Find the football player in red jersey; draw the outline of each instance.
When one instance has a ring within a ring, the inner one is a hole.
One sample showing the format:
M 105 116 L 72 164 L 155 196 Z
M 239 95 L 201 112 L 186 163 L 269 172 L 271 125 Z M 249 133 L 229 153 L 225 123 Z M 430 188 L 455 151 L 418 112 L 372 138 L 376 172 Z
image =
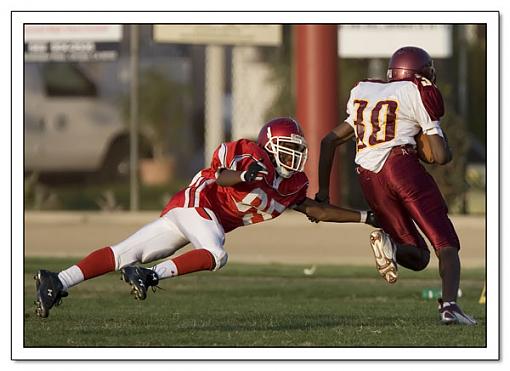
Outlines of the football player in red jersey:
M 142 300 L 146 298 L 148 288 L 157 286 L 159 280 L 203 270 L 218 270 L 227 263 L 227 254 L 224 248 L 225 234 L 236 228 L 276 218 L 287 208 L 293 208 L 314 217 L 320 217 L 324 210 L 341 222 L 363 222 L 376 225 L 372 211 L 356 211 L 320 204 L 306 197 L 308 179 L 303 171 L 307 156 L 307 146 L 301 129 L 297 122 L 290 118 L 277 118 L 265 124 L 261 130 L 257 142 L 244 139 L 221 144 L 214 152 L 210 167 L 200 171 L 186 188 L 177 193 L 171 198 L 158 219 L 146 225 L 122 242 L 95 251 L 76 264 L 58 273 L 42 270 L 35 274 L 37 298 L 36 314 L 41 317 L 47 317 L 51 308 L 66 296 L 69 288 L 85 280 L 120 269 L 122 279 L 129 284 L 136 299 Z M 195 249 L 156 265 L 150 269 L 132 265 L 136 263 L 147 263 L 171 256 L 188 243 L 192 244 Z
M 395 52 L 390 59 L 386 81 L 365 80 L 360 82 L 352 89 L 347 106 L 348 118 L 322 139 L 319 169 L 319 191 L 316 196 L 317 201 L 322 202 L 328 199 L 330 172 L 335 148 L 354 136 L 356 144 L 356 161 L 358 178 L 365 198 L 377 217 L 382 228 L 371 233 L 370 240 L 379 273 L 389 284 L 397 281 L 397 264 L 415 271 L 423 270 L 429 263 L 430 255 L 427 245 L 415 226 L 415 222 L 431 243 L 439 260 L 439 270 L 442 281 L 442 299 L 438 300 L 441 320 L 444 324 L 457 323 L 469 325 L 477 324 L 472 318 L 464 314 L 456 302 L 460 279 L 459 240 L 453 225 L 448 216 L 447 206 L 434 180 L 419 161 L 414 137 L 421 131 L 428 137 L 434 162 L 440 165 L 448 163 L 452 158 L 446 137 L 440 126 L 440 118 L 444 115 L 443 99 L 435 83 L 436 76 L 431 57 L 425 50 L 415 47 L 403 47 Z

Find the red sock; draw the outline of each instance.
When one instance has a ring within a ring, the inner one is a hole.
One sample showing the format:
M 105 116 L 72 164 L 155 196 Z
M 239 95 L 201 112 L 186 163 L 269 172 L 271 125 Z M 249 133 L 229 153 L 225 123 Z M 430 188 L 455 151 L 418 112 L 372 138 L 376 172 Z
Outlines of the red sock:
M 83 274 L 85 279 L 93 278 L 115 270 L 115 260 L 113 252 L 110 247 L 104 247 L 93 252 L 76 264 L 79 267 Z
M 210 270 L 214 269 L 215 265 L 215 261 L 213 256 L 208 250 L 204 249 L 194 249 L 177 257 L 172 260 L 177 268 L 178 275 L 181 275 L 198 271 L 206 270 Z

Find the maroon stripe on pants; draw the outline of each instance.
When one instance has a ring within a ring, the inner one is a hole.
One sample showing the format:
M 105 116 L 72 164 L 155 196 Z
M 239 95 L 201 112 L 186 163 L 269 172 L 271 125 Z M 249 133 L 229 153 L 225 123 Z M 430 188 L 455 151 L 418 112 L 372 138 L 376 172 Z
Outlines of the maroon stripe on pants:
M 368 203 L 377 216 L 383 229 L 399 244 L 408 244 L 423 248 L 427 248 L 424 240 L 419 233 L 413 222 L 414 221 L 429 240 L 435 250 L 448 246 L 460 248 L 460 244 L 455 230 L 447 214 L 448 210 L 444 200 L 435 181 L 420 163 L 414 150 L 406 150 L 401 147 L 395 147 L 387 159 L 381 171 L 377 174 L 358 166 L 358 178 L 365 197 Z

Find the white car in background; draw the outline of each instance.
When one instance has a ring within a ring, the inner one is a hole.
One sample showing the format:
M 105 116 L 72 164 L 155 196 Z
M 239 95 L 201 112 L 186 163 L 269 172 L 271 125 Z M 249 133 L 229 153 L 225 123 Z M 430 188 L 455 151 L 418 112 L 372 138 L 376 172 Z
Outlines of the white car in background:
M 111 180 L 128 177 L 129 173 L 129 132 L 121 117 L 119 109 L 105 99 L 99 98 L 96 84 L 81 70 L 76 65 L 65 63 L 26 63 L 25 68 L 25 123 L 25 136 L 24 140 L 25 150 L 25 173 L 93 173 L 103 180 Z M 151 157 L 151 148 L 145 137 L 140 136 L 140 157 Z

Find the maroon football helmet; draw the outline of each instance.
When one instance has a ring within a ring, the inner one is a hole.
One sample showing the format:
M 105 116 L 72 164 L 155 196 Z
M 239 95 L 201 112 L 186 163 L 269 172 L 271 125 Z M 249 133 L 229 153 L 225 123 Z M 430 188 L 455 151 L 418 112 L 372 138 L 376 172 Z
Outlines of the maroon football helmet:
M 308 151 L 306 142 L 304 138 L 303 131 L 299 125 L 294 119 L 285 117 L 276 118 L 266 123 L 259 132 L 257 143 L 269 153 L 278 174 L 284 178 L 288 178 L 295 172 L 299 172 L 303 171 L 307 158 Z
M 421 48 L 408 46 L 409 47 L 403 47 L 397 50 L 392 56 L 389 62 L 387 74 L 387 79 L 390 81 L 400 80 L 409 78 L 413 78 L 415 74 L 425 77 L 433 83 L 435 82 L 436 78 L 435 70 L 433 66 L 433 62 L 429 54 Z

